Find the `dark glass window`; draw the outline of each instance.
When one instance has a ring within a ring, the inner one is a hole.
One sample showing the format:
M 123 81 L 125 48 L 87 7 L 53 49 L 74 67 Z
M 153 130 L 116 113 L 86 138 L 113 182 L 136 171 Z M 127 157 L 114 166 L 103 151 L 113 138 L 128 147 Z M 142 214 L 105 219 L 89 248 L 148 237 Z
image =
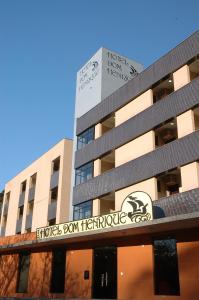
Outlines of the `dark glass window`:
M 84 165 L 77 169 L 76 168 L 75 175 L 75 185 L 77 185 L 85 182 L 93 177 L 93 162 L 89 162 L 91 163 L 88 163 Z
M 17 293 L 27 293 L 28 283 L 29 268 L 30 264 L 30 253 L 23 253 L 19 255 L 19 259 L 18 274 L 17 291 Z
M 74 220 L 78 220 L 91 217 L 92 215 L 92 202 L 91 200 L 74 206 L 74 210 L 73 217 Z
M 52 166 L 52 173 L 54 173 L 58 171 L 59 171 L 60 167 L 60 157 L 56 158 L 54 161 L 53 159 Z
M 53 293 L 64 293 L 65 277 L 65 272 L 66 254 L 66 250 L 64 249 L 57 249 L 53 251 L 52 260 L 52 268 L 51 283 L 50 292 Z
M 56 223 L 56 219 L 54 218 L 55 219 L 50 219 L 49 222 L 49 226 L 55 225 Z
M 24 193 L 26 190 L 26 181 L 25 181 L 21 183 L 21 193 Z
M 82 148 L 87 144 L 91 143 L 94 139 L 94 134 L 95 132 L 94 127 L 92 127 L 88 129 L 78 136 L 77 137 L 77 149 L 81 149 Z
M 154 268 L 155 290 L 155 294 L 158 295 L 180 295 L 179 277 L 178 266 L 177 254 L 176 241 L 175 239 L 166 239 L 164 240 L 155 240 L 154 243 Z

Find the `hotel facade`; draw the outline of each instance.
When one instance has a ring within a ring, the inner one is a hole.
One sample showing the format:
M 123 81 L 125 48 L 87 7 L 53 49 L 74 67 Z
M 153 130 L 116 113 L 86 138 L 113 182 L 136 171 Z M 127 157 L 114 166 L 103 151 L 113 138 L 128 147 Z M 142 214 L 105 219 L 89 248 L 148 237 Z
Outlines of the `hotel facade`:
M 38 227 L 46 226 L 68 221 L 69 217 L 70 182 L 71 170 L 72 144 L 72 140 L 63 139 L 43 155 L 9 181 L 5 186 L 4 192 L 1 198 L 2 203 L 0 228 L 1 236 L 9 236 L 31 232 L 35 232 Z
M 199 30 L 142 72 L 142 66 L 109 51 L 102 50 L 80 70 L 78 80 L 73 161 L 74 166 L 72 199 L 73 211 L 73 222 L 67 222 L 57 219 L 59 225 L 46 224 L 39 225 L 36 232 L 1 238 L 0 278 L 1 296 L 30 297 L 86 298 L 135 300 L 152 299 L 198 299 L 199 287 L 199 159 Z M 81 102 L 88 94 L 83 94 L 86 87 L 95 98 L 95 81 L 101 75 L 100 96 L 92 100 L 89 96 L 87 104 Z M 114 78 L 126 82 L 115 89 Z M 108 56 L 105 69 L 103 69 L 103 54 Z M 107 86 L 108 78 L 102 79 L 111 75 L 109 91 Z M 127 78 L 128 67 L 132 78 Z M 123 65 L 126 69 L 123 75 Z

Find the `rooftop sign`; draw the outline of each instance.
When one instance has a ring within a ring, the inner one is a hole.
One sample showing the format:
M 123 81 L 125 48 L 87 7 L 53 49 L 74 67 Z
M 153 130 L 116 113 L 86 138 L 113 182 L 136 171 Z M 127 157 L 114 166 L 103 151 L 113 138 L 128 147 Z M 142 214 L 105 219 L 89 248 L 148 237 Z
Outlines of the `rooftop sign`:
M 125 225 L 142 222 L 144 221 L 148 221 L 153 219 L 152 208 L 152 202 L 150 196 L 144 192 L 137 191 L 132 193 L 126 197 L 121 206 L 121 211 L 115 212 L 110 214 L 98 216 L 90 218 L 50 226 L 39 228 L 36 231 L 36 236 L 38 240 L 68 235 L 77 233 L 81 233 L 93 231 L 97 230 Z
M 76 101 L 75 118 L 79 117 L 84 114 L 92 108 L 130 80 L 143 70 L 143 66 L 139 63 L 129 59 L 115 52 L 109 50 L 105 48 L 100 48 L 94 56 L 79 70 L 77 74 L 76 95 Z

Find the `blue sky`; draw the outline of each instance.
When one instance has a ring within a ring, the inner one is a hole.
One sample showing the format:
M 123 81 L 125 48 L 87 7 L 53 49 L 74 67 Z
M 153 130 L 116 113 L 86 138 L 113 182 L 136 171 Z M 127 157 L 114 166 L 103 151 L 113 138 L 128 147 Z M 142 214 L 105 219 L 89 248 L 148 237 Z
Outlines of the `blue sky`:
M 147 67 L 190 35 L 199 28 L 199 0 L 169 0 L 165 1 L 155 0 L 147 1 L 121 0 L 5 0 L 0 0 L 0 109 L 1 113 L 0 128 L 0 190 L 2 190 L 6 182 L 64 137 L 73 138 L 73 122 L 76 76 L 76 71 L 102 46 L 106 47 L 123 55 L 143 63 Z

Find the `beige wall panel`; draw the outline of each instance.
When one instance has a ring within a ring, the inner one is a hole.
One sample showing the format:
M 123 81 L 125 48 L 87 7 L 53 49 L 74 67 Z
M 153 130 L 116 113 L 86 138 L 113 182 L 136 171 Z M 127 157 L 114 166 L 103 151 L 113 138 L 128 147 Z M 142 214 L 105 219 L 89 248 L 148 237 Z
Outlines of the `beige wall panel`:
M 138 97 L 133 100 L 129 103 L 117 111 L 116 110 L 115 117 L 115 126 L 117 126 L 134 116 L 153 104 L 153 94 L 151 89 L 150 89 Z
M 127 162 L 143 155 L 155 149 L 155 140 L 154 131 L 151 131 L 137 138 L 130 142 L 115 150 L 115 163 L 116 167 L 117 167 Z
M 98 123 L 95 127 L 95 139 L 99 138 L 101 135 L 101 123 Z
M 190 110 L 182 114 L 177 117 L 177 124 L 178 134 L 178 138 L 180 138 L 189 134 L 195 131 L 194 118 L 194 114 L 192 110 Z
M 95 177 L 101 174 L 101 161 L 102 160 L 98 159 L 94 161 L 94 175 L 93 176 Z
M 196 162 L 194 162 L 187 165 L 181 167 L 181 172 L 182 188 L 181 192 L 187 191 L 192 189 L 197 188 L 199 187 L 199 164 Z
M 174 90 L 177 90 L 190 82 L 190 74 L 189 67 L 186 65 L 184 66 L 175 72 L 173 73 L 174 85 Z
M 121 210 L 121 206 L 125 198 L 131 193 L 137 191 L 142 191 L 148 193 L 152 200 L 157 200 L 157 179 L 154 177 L 149 179 L 134 185 L 128 187 L 115 192 L 115 209 L 116 211 L 120 211 Z
M 95 199 L 93 200 L 92 215 L 94 216 L 98 216 L 100 213 L 100 199 Z

